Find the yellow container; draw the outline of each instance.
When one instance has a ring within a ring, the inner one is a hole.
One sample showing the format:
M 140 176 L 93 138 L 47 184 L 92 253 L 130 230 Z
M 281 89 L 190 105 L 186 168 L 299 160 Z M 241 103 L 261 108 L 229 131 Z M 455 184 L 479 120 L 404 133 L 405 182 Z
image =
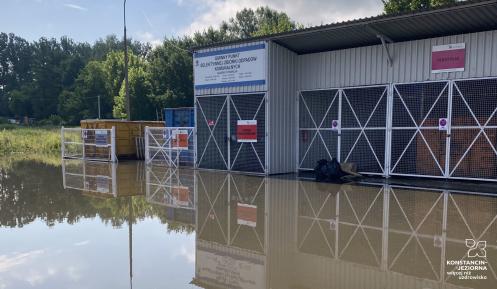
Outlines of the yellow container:
M 116 136 L 116 154 L 118 158 L 136 158 L 136 143 L 135 138 L 144 136 L 144 131 L 146 126 L 153 127 L 164 127 L 164 122 L 158 121 L 131 121 L 112 119 L 101 120 L 95 119 L 89 120 L 81 120 L 80 124 L 82 129 L 110 129 L 115 126 Z

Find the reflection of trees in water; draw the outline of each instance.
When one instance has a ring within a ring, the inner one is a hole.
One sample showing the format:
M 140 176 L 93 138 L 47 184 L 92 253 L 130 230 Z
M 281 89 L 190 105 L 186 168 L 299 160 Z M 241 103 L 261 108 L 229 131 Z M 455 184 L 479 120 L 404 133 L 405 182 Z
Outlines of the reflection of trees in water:
M 79 192 L 71 190 L 64 190 L 62 183 L 61 168 L 28 161 L 15 162 L 9 169 L 0 168 L 0 226 L 9 227 L 22 227 L 38 219 L 42 220 L 49 226 L 53 226 L 57 223 L 66 222 L 71 225 L 77 223 L 82 219 L 99 217 L 106 224 L 110 224 L 115 227 L 119 227 L 128 222 L 136 223 L 150 217 L 157 217 L 163 224 L 167 224 L 167 231 L 193 232 L 193 227 L 167 220 L 165 211 L 163 207 L 147 203 L 145 198 L 141 196 L 110 198 L 102 198 L 83 195 Z

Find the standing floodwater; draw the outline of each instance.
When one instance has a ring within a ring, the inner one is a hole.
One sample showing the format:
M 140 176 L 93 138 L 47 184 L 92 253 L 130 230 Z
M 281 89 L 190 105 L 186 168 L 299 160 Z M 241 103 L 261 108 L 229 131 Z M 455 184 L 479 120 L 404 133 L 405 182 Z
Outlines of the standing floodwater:
M 0 170 L 0 288 L 268 288 L 493 288 L 497 286 L 497 197 L 464 191 L 426 189 L 380 184 L 326 184 L 286 177 L 268 178 L 205 171 L 175 170 L 163 167 L 146 167 L 141 162 L 102 163 L 74 161 L 46 164 L 29 161 L 6 162 Z

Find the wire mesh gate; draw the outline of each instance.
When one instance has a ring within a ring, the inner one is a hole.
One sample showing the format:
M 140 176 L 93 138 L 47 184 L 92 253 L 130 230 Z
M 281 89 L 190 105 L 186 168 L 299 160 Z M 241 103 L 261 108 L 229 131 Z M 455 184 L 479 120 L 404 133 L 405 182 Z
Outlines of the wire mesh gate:
M 385 153 L 386 145 L 388 85 L 375 86 L 356 87 L 341 89 L 334 89 L 307 91 L 302 91 L 299 96 L 299 168 L 303 170 L 313 168 L 319 159 L 336 157 L 340 162 L 354 162 L 358 164 L 359 171 L 364 173 L 385 175 Z
M 145 160 L 146 164 L 163 165 L 174 168 L 183 167 L 194 167 L 195 159 L 195 143 L 194 138 L 195 128 L 191 127 L 145 127 Z
M 497 119 L 495 115 L 497 111 L 497 78 L 480 78 L 475 79 L 399 84 L 393 84 L 393 98 L 391 158 L 390 175 L 422 176 L 474 180 L 497 181 Z
M 450 81 L 441 81 L 439 82 L 430 82 L 399 84 L 393 84 L 393 102 L 391 148 L 391 167 L 390 174 L 395 175 L 445 177 L 445 170 L 448 132 L 439 128 L 439 122 L 444 118 L 448 123 L 449 111 Z
M 303 170 L 313 169 L 319 159 L 336 157 L 340 162 L 357 162 L 359 172 L 369 174 L 393 175 L 492 181 L 497 181 L 497 78 L 479 78 L 473 79 L 446 81 L 435 81 L 349 88 L 303 91 L 299 93 L 299 150 L 298 169 Z
M 115 127 L 111 129 L 93 129 L 69 128 L 61 127 L 61 154 L 63 159 L 80 159 L 96 161 L 104 161 L 115 162 L 117 161 Z
M 488 79 L 479 79 L 454 81 L 451 112 L 451 137 L 450 150 L 451 154 L 449 170 L 446 172 L 450 178 L 456 178 L 497 179 L 497 118 L 496 114 L 497 110 L 497 78 L 492 78 Z
M 266 158 L 265 154 L 266 136 L 266 125 L 265 121 L 266 109 L 266 96 L 262 92 L 252 94 L 244 94 L 196 97 L 197 146 L 197 167 L 201 168 L 210 169 L 236 171 L 262 174 L 266 172 Z

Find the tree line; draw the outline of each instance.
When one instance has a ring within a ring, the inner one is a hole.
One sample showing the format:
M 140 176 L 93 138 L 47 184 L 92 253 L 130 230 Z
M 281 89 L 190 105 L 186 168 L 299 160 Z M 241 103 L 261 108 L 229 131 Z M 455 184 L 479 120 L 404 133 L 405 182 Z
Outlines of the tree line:
M 102 118 L 126 118 L 124 79 L 124 63 L 123 40 L 114 35 L 98 40 L 93 44 L 78 42 L 66 37 L 58 39 L 41 38 L 31 42 L 17 35 L 4 33 L 0 33 L 0 116 L 20 119 L 27 117 L 46 123 L 55 124 L 77 124 L 81 119 L 96 118 L 98 114 L 98 98 Z M 193 106 L 193 74 L 191 49 L 196 46 L 212 43 L 292 30 L 298 28 L 298 24 L 293 21 L 285 14 L 266 7 L 254 9 L 245 9 L 238 12 L 236 16 L 224 22 L 217 28 L 210 28 L 192 35 L 179 38 L 165 38 L 161 44 L 155 47 L 129 39 L 129 87 L 132 119 L 150 120 L 160 118 L 162 107 Z
M 124 63 L 123 40 L 114 35 L 108 36 L 93 43 L 77 42 L 67 37 L 58 39 L 42 37 L 38 40 L 30 42 L 15 34 L 0 33 L 0 117 L 23 118 L 28 117 L 42 123 L 55 124 L 77 124 L 81 119 L 96 118 L 98 114 L 98 99 L 102 118 L 126 118 L 124 81 Z M 243 9 L 216 28 L 212 27 L 192 35 L 178 38 L 165 38 L 161 44 L 155 47 L 129 39 L 129 87 L 132 119 L 150 120 L 159 118 L 164 107 L 193 106 L 193 77 L 191 48 L 215 42 L 226 41 L 295 30 L 304 27 L 286 14 L 267 7 L 260 7 L 256 9 Z M 433 7 L 455 2 L 456 0 L 383 0 L 385 13 L 389 14 Z

